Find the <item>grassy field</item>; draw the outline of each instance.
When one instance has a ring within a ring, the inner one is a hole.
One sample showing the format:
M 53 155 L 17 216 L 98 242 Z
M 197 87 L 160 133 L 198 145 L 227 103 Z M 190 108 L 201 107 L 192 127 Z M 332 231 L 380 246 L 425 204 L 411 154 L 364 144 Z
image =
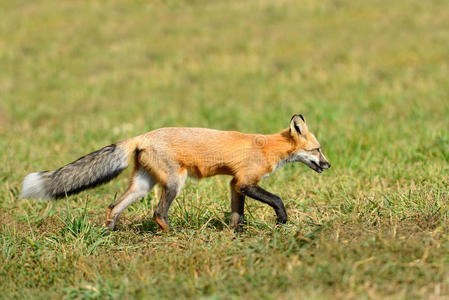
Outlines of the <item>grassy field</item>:
M 0 285 L 0 299 L 77 299 L 137 298 L 250 299 L 379 299 L 448 298 L 449 292 L 449 2 L 408 0 L 388 1 L 311 0 L 301 1 L 148 1 L 0 1 Z M 169 212 L 175 233 L 162 234 L 151 218 L 157 200 L 154 192 L 125 211 L 118 224 L 118 231 L 109 234 L 102 226 L 108 204 L 127 187 L 129 171 L 107 185 L 58 201 L 17 200 L 23 177 L 29 172 L 55 169 L 105 145 L 163 126 L 194 126 L 247 132 L 273 133 L 287 127 L 292 113 L 303 113 L 333 167 L 321 175 L 300 164 L 286 166 L 261 183 L 264 188 L 283 197 L 290 220 L 285 226 L 276 227 L 273 209 L 247 198 L 245 231 L 236 235 L 229 227 L 230 207 L 227 176 L 189 181 Z

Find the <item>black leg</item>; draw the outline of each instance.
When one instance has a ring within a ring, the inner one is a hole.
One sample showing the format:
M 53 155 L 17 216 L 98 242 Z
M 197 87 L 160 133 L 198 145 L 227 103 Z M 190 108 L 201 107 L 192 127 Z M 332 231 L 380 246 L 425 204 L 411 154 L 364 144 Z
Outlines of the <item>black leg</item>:
M 231 220 L 230 224 L 232 228 L 239 229 L 244 222 L 244 207 L 245 195 L 240 192 L 239 191 L 236 185 L 236 180 L 234 179 L 230 182 L 231 196 Z
M 277 217 L 277 223 L 284 224 L 287 222 L 287 216 L 284 205 L 280 197 L 269 192 L 257 185 L 253 185 L 247 186 L 240 187 L 240 191 L 244 194 L 252 198 L 267 204 L 271 206 L 275 210 Z
M 240 225 L 244 223 L 244 205 L 245 195 L 239 193 L 232 189 L 231 192 L 232 195 L 231 200 L 231 208 L 232 212 L 231 217 L 231 226 L 232 228 L 236 228 L 240 226 Z

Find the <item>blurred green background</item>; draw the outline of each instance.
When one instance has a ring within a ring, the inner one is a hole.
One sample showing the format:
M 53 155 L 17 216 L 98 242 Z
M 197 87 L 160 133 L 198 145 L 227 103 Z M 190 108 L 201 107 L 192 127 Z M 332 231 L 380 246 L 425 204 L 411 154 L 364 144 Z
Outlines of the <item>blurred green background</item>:
M 0 287 L 4 298 L 116 298 L 120 297 L 253 298 L 437 298 L 449 292 L 449 237 L 447 208 L 449 175 L 449 1 L 393 1 L 268 1 L 4 1 L 0 2 L 0 160 Z M 303 165 L 289 165 L 263 182 L 263 186 L 284 199 L 291 220 L 285 227 L 275 228 L 273 210 L 248 199 L 246 232 L 236 236 L 227 226 L 229 215 L 228 177 L 189 182 L 169 214 L 177 232 L 162 235 L 150 218 L 156 201 L 154 193 L 129 208 L 119 222 L 119 231 L 108 235 L 101 227 L 107 205 L 127 187 L 127 173 L 108 185 L 56 202 L 16 201 L 22 179 L 28 172 L 54 169 L 103 146 L 156 128 L 167 126 L 194 126 L 255 133 L 273 133 L 287 127 L 291 115 L 302 112 L 333 167 L 320 176 Z

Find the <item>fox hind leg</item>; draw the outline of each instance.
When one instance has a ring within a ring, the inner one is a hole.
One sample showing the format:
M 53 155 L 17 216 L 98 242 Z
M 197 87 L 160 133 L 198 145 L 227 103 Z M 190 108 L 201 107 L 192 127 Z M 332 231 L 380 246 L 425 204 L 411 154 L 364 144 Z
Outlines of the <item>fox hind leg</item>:
M 154 219 L 163 231 L 171 231 L 172 227 L 168 220 L 168 211 L 173 201 L 181 190 L 185 182 L 187 175 L 187 173 L 184 169 L 175 176 L 171 176 L 166 184 L 162 185 L 162 190 L 160 200 L 156 209 L 154 213 Z
M 106 225 L 110 230 L 114 230 L 117 220 L 121 213 L 130 205 L 136 201 L 147 195 L 155 184 L 156 183 L 153 177 L 146 171 L 142 167 L 137 167 L 135 171 L 130 185 L 125 193 L 114 203 L 109 206 L 108 213 L 106 219 Z

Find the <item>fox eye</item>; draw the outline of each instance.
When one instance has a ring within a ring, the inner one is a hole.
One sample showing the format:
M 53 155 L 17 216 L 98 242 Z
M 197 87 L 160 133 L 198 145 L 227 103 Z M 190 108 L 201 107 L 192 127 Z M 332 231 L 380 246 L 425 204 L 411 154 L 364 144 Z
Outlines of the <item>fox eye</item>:
M 305 151 L 312 152 L 319 152 L 319 148 L 320 150 L 319 146 L 318 148 L 315 148 L 307 150 Z

